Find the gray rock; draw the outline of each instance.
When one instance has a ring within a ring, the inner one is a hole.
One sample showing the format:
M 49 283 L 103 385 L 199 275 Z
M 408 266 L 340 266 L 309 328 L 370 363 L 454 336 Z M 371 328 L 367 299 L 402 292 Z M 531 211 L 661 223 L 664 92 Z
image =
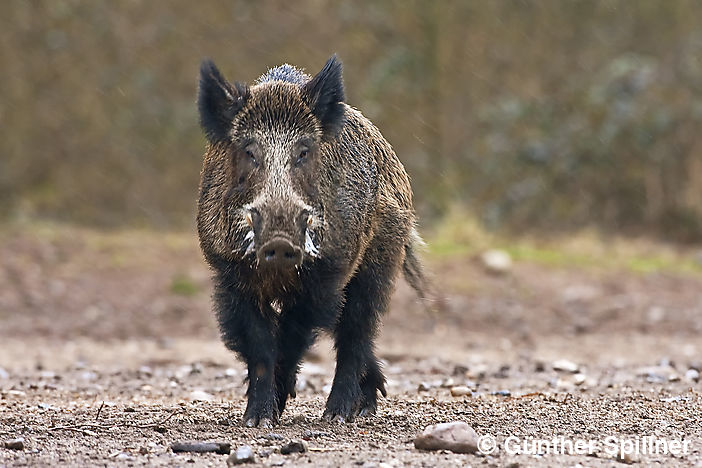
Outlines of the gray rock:
M 508 273 L 512 268 L 512 259 L 509 253 L 502 250 L 492 249 L 494 250 L 489 250 L 483 253 L 480 258 L 483 265 L 487 272 L 499 275 Z
M 23 438 L 16 438 L 18 439 L 13 439 L 5 441 L 3 445 L 4 445 L 5 448 L 13 450 L 24 450 L 25 447 Z
M 471 389 L 469 387 L 462 385 L 458 385 L 460 386 L 455 386 L 450 389 L 450 392 L 453 397 L 458 397 L 471 395 L 472 393 Z
M 564 359 L 560 359 L 552 363 L 552 368 L 557 371 L 576 373 L 578 372 L 579 368 L 578 364 L 568 360 Z
M 685 374 L 685 378 L 690 381 L 697 382 L 700 380 L 700 374 L 698 370 L 692 368 L 687 370 Z
M 280 451 L 282 455 L 287 455 L 293 453 L 306 453 L 309 449 L 308 444 L 306 441 L 299 439 L 293 439 L 288 443 L 282 446 Z
M 227 466 L 232 466 L 247 463 L 255 463 L 255 455 L 253 450 L 251 446 L 247 445 L 239 446 L 236 451 L 229 456 L 227 460 Z
M 191 392 L 189 396 L 189 400 L 194 401 L 205 401 L 207 402 L 215 400 L 213 395 L 202 390 L 195 390 Z
M 430 390 L 431 389 L 431 385 L 427 382 L 420 382 L 420 383 L 417 388 L 417 391 L 420 392 L 425 392 Z
M 427 426 L 421 434 L 415 438 L 414 442 L 415 448 L 422 450 L 449 450 L 456 453 L 476 453 L 478 449 L 478 436 L 474 429 L 464 422 L 458 421 Z
M 285 457 L 282 456 L 277 454 L 272 454 L 268 460 L 266 465 L 273 466 L 282 466 L 286 463 Z

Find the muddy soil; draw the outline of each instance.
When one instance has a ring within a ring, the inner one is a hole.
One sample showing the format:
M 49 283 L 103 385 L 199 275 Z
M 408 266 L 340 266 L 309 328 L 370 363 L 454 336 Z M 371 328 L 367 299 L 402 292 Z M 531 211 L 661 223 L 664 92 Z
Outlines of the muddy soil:
M 323 338 L 307 356 L 298 381 L 298 397 L 290 402 L 277 428 L 246 429 L 239 424 L 245 404 L 245 368 L 220 344 L 209 304 L 209 274 L 200 257 L 192 234 L 125 233 L 109 235 L 65 228 L 36 233 L 5 231 L 0 241 L 0 466 L 226 466 L 227 454 L 172 453 L 172 442 L 202 440 L 252 446 L 258 463 L 267 466 L 601 466 L 636 464 L 644 466 L 702 466 L 702 398 L 698 374 L 702 366 L 702 280 L 699 276 L 586 270 L 517 263 L 509 273 L 497 276 L 486 273 L 478 261 L 467 257 L 429 262 L 444 299 L 438 311 L 427 311 L 401 281 L 377 344 L 388 381 L 388 397 L 380 401 L 378 415 L 343 425 L 324 423 L 320 419 L 335 367 L 329 338 Z M 494 438 L 497 449 L 488 455 L 418 451 L 412 439 L 429 424 L 465 420 L 479 435 Z M 675 454 L 646 449 L 648 441 L 679 441 L 686 450 Z M 290 439 L 307 439 L 309 452 L 282 456 L 279 448 Z M 591 442 L 593 449 L 577 453 L 563 441 Z M 23 438 L 23 449 L 2 448 L 4 441 Z M 528 444 L 541 438 L 552 442 L 548 449 Z M 460 397 L 450 394 L 458 385 L 469 388 Z

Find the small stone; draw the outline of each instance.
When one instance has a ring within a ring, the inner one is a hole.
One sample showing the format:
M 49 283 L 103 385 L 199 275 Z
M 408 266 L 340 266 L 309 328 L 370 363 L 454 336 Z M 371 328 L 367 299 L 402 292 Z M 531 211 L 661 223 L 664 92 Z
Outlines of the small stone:
M 296 392 L 300 393 L 307 389 L 308 385 L 309 385 L 307 379 L 301 376 L 299 377 L 298 377 L 295 384 L 295 388 Z
M 579 368 L 578 364 L 568 360 L 564 359 L 560 359 L 553 362 L 552 364 L 552 368 L 557 371 L 574 373 L 578 373 Z
M 0 367 L 0 380 L 5 380 L 9 378 L 9 373 L 4 369 Z
M 480 258 L 484 267 L 488 273 L 500 275 L 508 273 L 512 267 L 512 260 L 510 255 L 506 252 L 502 250 L 492 249 L 494 250 L 489 250 L 483 253 Z
M 600 291 L 596 288 L 590 285 L 584 284 L 575 284 L 564 288 L 561 294 L 561 296 L 564 302 L 569 304 L 576 303 L 587 303 L 592 301 L 600 295 Z
M 200 390 L 195 390 L 191 392 L 189 396 L 189 400 L 194 401 L 212 401 L 214 400 L 214 396 L 204 391 Z
M 458 397 L 465 396 L 473 394 L 472 393 L 470 388 L 466 386 L 455 386 L 450 389 L 450 394 L 454 397 Z
M 255 463 L 255 455 L 253 450 L 251 446 L 247 445 L 239 446 L 236 451 L 229 456 L 227 460 L 227 466 L 232 466 L 245 463 Z
M 24 444 L 24 439 L 22 438 L 16 438 L 18 439 L 13 439 L 5 441 L 3 445 L 4 445 L 5 448 L 13 450 L 24 450 L 25 445 Z
M 450 388 L 456 385 L 456 381 L 452 378 L 450 377 L 444 380 L 443 380 L 440 386 L 443 388 Z
M 299 439 L 294 439 L 281 447 L 281 454 L 286 455 L 293 453 L 306 453 L 309 449 L 308 443 L 306 441 Z
M 697 382 L 700 380 L 700 374 L 698 370 L 694 369 L 688 369 L 685 374 L 685 379 L 690 381 Z
M 85 381 L 94 381 L 98 379 L 98 375 L 96 372 L 90 371 L 85 371 L 80 374 L 80 378 Z
M 646 318 L 649 323 L 654 324 L 661 322 L 665 319 L 666 315 L 665 309 L 657 306 L 654 306 L 649 308 L 646 314 Z
M 467 377 L 474 380 L 481 380 L 485 378 L 487 374 L 488 370 L 488 366 L 485 364 L 476 364 L 471 366 L 466 374 Z
M 420 382 L 417 389 L 418 392 L 425 392 L 430 390 L 431 389 L 431 385 L 429 383 L 425 382 Z
M 580 373 L 576 373 L 573 377 L 573 383 L 577 386 L 579 386 L 586 382 L 587 378 L 585 374 Z
M 285 457 L 282 456 L 277 454 L 271 454 L 266 463 L 267 465 L 272 466 L 283 466 L 286 462 Z
M 680 376 L 672 366 L 666 365 L 662 366 L 653 366 L 638 368 L 637 375 L 646 377 L 646 381 L 650 383 L 661 383 L 672 382 L 680 380 Z
M 556 389 L 560 391 L 572 391 L 574 387 L 574 383 L 571 381 L 565 379 L 557 378 L 553 384 Z
M 192 370 L 192 366 L 188 365 L 184 365 L 179 367 L 175 370 L 174 375 L 178 380 L 182 380 L 189 376 L 190 375 Z
M 286 438 L 282 435 L 277 433 L 270 432 L 272 433 L 265 434 L 263 437 L 264 439 L 274 441 L 281 441 L 285 439 Z
M 428 426 L 424 429 L 423 433 L 417 436 L 414 441 L 415 448 L 422 450 L 449 450 L 456 453 L 475 453 L 478 449 L 478 436 L 474 429 L 464 422 L 457 421 L 457 422 L 442 423 Z
M 319 431 L 305 430 L 302 434 L 302 438 L 306 440 L 309 440 L 313 438 L 328 437 L 332 437 L 332 434 L 328 432 Z
M 623 453 L 619 452 L 616 456 L 616 461 L 626 464 L 631 464 L 638 463 L 638 458 L 632 453 Z

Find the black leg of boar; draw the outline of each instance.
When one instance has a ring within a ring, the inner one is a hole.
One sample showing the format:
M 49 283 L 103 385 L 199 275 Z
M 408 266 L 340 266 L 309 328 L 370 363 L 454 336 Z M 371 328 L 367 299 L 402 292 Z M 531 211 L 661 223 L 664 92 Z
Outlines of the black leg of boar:
M 287 64 L 270 70 L 253 85 L 227 82 L 211 61 L 202 64 L 198 103 L 202 126 L 208 141 L 201 177 L 197 224 L 202 252 L 215 273 L 215 306 L 224 343 L 244 360 L 248 369 L 248 404 L 242 421 L 248 426 L 269 426 L 277 422 L 289 397 L 295 397 L 295 383 L 300 361 L 320 330 L 334 333 L 337 356 L 336 374 L 324 415 L 326 419 L 344 421 L 376 412 L 378 391 L 385 395 L 385 380 L 374 352 L 374 340 L 381 315 L 386 311 L 396 278 L 401 270 L 420 295 L 425 290 L 422 270 L 413 248 L 417 240 L 409 179 L 393 150 L 369 120 L 345 103 L 340 61 L 333 56 L 314 78 Z
M 215 299 L 220 327 L 225 345 L 240 355 L 247 364 L 249 384 L 247 392 L 248 405 L 244 415 L 244 423 L 248 426 L 270 426 L 277 421 L 279 414 L 275 401 L 273 382 L 277 351 L 274 332 L 270 324 L 260 312 L 256 303 L 226 282 L 223 278 L 221 283 L 217 285 Z
M 279 352 L 277 360 L 275 376 L 275 384 L 277 403 L 277 408 L 280 413 L 284 410 L 288 397 L 296 397 L 295 390 L 296 377 L 301 359 L 309 347 L 313 344 L 317 329 L 330 327 L 340 306 L 341 298 L 317 293 L 311 293 L 307 300 L 298 302 L 282 313 L 279 325 L 278 348 Z
M 396 275 L 391 271 L 398 266 L 391 264 L 362 266 L 346 287 L 346 302 L 335 330 L 335 345 L 337 353 L 337 366 L 333 384 L 324 415 L 326 420 L 351 421 L 358 415 L 374 414 L 377 406 L 377 390 L 386 396 L 385 380 L 373 350 L 373 343 L 376 333 L 379 316 L 385 311 L 393 285 L 391 279 Z

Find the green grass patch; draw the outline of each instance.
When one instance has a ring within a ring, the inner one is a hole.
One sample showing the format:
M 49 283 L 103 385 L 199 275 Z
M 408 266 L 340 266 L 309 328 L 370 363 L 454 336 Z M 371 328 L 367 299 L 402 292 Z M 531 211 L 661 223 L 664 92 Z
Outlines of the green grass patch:
M 199 293 L 200 289 L 198 285 L 190 278 L 184 274 L 178 274 L 173 277 L 171 282 L 170 291 L 174 294 L 189 297 L 193 296 Z
M 489 249 L 499 249 L 507 251 L 515 262 L 525 262 L 561 268 L 573 268 L 604 271 L 611 270 L 643 274 L 658 273 L 666 273 L 690 275 L 702 275 L 702 263 L 697 257 L 700 253 L 693 248 L 670 244 L 643 238 L 632 238 L 616 236 L 604 237 L 595 231 L 584 231 L 561 237 L 553 236 L 536 237 L 532 235 L 515 238 L 486 231 L 476 222 L 463 214 L 446 217 L 427 238 L 428 246 L 426 256 L 429 260 L 446 260 L 459 261 L 476 256 Z

